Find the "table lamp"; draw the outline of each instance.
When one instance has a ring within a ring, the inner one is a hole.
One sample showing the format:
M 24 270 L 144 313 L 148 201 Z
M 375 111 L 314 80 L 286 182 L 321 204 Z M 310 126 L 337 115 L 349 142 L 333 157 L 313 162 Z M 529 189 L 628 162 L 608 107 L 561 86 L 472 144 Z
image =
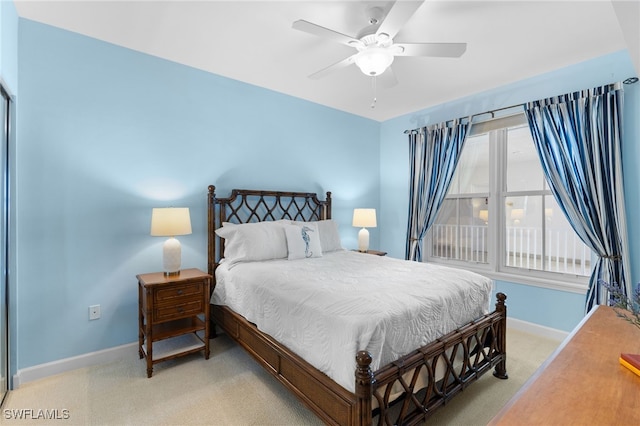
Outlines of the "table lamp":
M 361 252 L 367 252 L 369 245 L 369 231 L 365 228 L 377 226 L 375 209 L 354 209 L 352 226 L 362 228 L 358 234 L 358 250 Z
M 483 209 L 479 211 L 478 216 L 485 224 L 488 224 L 489 213 L 487 209 Z
M 163 269 L 165 276 L 174 276 L 179 275 L 181 262 L 181 247 L 180 242 L 174 237 L 180 235 L 187 235 L 192 233 L 189 211 L 189 208 L 153 208 L 152 212 L 151 227 L 151 236 L 165 236 L 169 237 L 163 246 Z
M 514 225 L 519 225 L 522 218 L 523 220 L 524 216 L 524 209 L 517 208 L 511 210 L 511 218 L 513 221 Z

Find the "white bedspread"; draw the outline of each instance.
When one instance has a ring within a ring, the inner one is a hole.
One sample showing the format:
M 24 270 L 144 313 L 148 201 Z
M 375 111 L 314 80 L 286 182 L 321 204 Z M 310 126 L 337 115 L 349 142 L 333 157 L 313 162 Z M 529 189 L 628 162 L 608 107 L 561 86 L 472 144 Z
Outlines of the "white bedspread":
M 492 288 L 492 280 L 474 273 L 431 264 L 414 262 L 347 251 L 327 253 L 323 257 L 291 261 L 281 260 L 240 263 L 229 269 L 222 263 L 216 270 L 216 285 L 212 300 L 213 304 L 226 305 L 299 355 L 349 391 L 354 392 L 355 353 L 359 350 L 366 350 L 372 353 L 374 370 L 424 345 L 488 312 Z

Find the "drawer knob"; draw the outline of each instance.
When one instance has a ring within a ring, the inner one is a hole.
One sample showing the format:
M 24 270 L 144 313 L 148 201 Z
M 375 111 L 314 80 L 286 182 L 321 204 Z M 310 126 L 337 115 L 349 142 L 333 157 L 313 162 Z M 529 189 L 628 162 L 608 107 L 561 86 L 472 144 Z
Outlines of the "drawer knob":
M 182 289 L 179 289 L 177 292 L 178 295 L 182 295 L 184 293 Z
M 184 308 L 180 307 L 177 309 L 179 313 L 184 313 Z

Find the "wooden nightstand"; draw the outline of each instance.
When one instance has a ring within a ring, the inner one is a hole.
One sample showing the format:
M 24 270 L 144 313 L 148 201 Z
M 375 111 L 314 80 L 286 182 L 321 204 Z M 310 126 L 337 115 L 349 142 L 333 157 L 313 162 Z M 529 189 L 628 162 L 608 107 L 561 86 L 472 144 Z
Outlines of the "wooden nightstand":
M 209 305 L 211 276 L 197 269 L 185 269 L 176 276 L 165 276 L 162 272 L 137 275 L 139 295 L 139 358 L 146 357 L 148 378 L 152 376 L 153 364 L 203 350 L 205 359 L 209 359 Z
M 375 255 L 380 256 L 384 256 L 388 253 L 386 252 L 374 250 L 368 250 L 365 252 L 361 252 L 362 253 Z M 355 251 L 360 252 L 360 251 L 355 249 L 351 251 Z

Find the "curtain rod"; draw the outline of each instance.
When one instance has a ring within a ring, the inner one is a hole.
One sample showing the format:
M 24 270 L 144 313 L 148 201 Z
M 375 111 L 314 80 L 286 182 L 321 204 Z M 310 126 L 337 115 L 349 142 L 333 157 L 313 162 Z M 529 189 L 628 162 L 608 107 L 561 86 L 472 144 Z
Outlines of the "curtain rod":
M 517 108 L 523 110 L 524 106 L 524 102 L 523 104 L 518 104 L 493 110 L 487 111 L 482 113 L 478 113 L 471 116 L 471 121 L 475 118 L 486 114 L 490 114 L 492 119 L 496 118 L 495 113 L 512 109 L 516 109 Z M 517 111 L 520 112 L 522 111 Z M 507 116 L 509 115 L 504 115 Z
M 496 118 L 495 113 L 508 110 L 517 108 L 521 109 L 524 107 L 524 103 L 522 104 L 518 104 L 500 108 L 471 115 L 470 118 L 464 117 L 459 120 L 469 119 L 471 121 L 477 117 L 485 115 L 490 114 L 492 119 Z M 403 131 L 406 134 L 419 131 L 423 126 L 420 128 Z M 449 123 L 455 120 L 448 120 L 444 123 Z M 502 117 L 508 116 L 507 114 Z M 515 115 L 514 113 L 510 115 Z M 487 121 L 489 120 L 484 120 Z
M 523 103 L 514 105 L 471 115 L 470 118 L 471 122 L 475 118 L 483 115 L 490 114 L 492 119 L 496 118 L 494 113 L 506 110 L 518 108 L 524 108 L 524 106 L 527 102 Z M 628 78 L 621 82 L 615 82 L 604 85 L 600 87 L 609 87 L 613 89 L 622 88 L 623 84 L 630 85 L 638 82 L 639 81 L 637 77 Z M 426 126 L 421 127 L 416 129 L 409 130 L 405 130 L 404 133 L 407 134 L 414 132 L 418 132 L 421 128 Z M 446 123 L 452 122 L 454 120 L 448 120 L 444 122 Z M 467 119 L 467 117 L 464 117 L 460 120 Z M 575 93 L 581 91 L 576 91 Z

